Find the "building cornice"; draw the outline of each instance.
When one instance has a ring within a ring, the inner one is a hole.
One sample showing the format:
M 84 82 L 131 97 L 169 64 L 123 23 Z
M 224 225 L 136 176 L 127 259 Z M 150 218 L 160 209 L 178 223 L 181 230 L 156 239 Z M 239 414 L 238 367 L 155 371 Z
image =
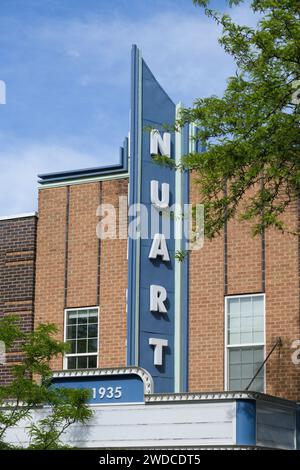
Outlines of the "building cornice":
M 128 138 L 126 138 L 123 145 L 120 149 L 119 163 L 112 165 L 107 165 L 98 167 L 58 172 L 43 174 L 38 175 L 38 183 L 43 186 L 48 186 L 72 184 L 76 184 L 83 183 L 87 181 L 95 181 L 103 179 L 107 179 L 120 178 L 128 176 L 128 161 L 129 157 L 128 152 Z
M 124 368 L 114 368 L 98 369 L 94 369 L 86 370 L 88 369 L 76 370 L 70 370 L 54 371 L 52 377 L 53 379 L 58 378 L 83 377 L 96 377 L 126 375 L 130 375 L 134 374 L 140 377 L 144 384 L 144 390 L 146 396 L 153 393 L 153 380 L 149 373 L 145 369 L 138 367 L 128 367 Z
M 271 403 L 276 403 L 279 405 L 294 407 L 296 406 L 296 402 L 278 397 L 257 392 L 245 391 L 228 392 L 224 392 L 186 393 L 168 393 L 147 395 L 145 401 L 146 403 L 151 404 L 155 403 L 160 404 L 163 402 L 175 403 L 184 402 L 217 401 L 240 400 L 254 400 L 263 401 Z

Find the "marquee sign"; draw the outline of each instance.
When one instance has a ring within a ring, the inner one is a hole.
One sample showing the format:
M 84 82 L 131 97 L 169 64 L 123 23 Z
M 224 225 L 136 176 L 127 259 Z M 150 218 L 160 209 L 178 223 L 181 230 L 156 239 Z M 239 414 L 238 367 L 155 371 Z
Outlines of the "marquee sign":
M 143 403 L 145 400 L 145 395 L 153 393 L 153 382 L 151 376 L 144 370 L 140 368 L 125 368 L 123 369 L 103 369 L 71 371 L 60 371 L 54 372 L 51 381 L 51 385 L 58 388 L 67 388 L 86 389 L 90 390 L 91 397 L 87 403 L 93 404 Z
M 155 392 L 185 391 L 187 387 L 187 338 L 187 323 L 188 301 L 187 283 L 188 271 L 187 260 L 180 262 L 175 259 L 175 253 L 183 248 L 183 220 L 177 220 L 172 217 L 172 208 L 174 204 L 188 203 L 188 175 L 182 172 L 177 172 L 165 166 L 159 166 L 153 160 L 153 155 L 160 154 L 178 162 L 182 154 L 188 151 L 189 139 L 189 129 L 176 133 L 170 130 L 174 125 L 179 106 L 176 106 L 159 84 L 142 58 L 139 50 L 133 45 L 132 54 L 131 114 L 130 147 L 130 209 L 135 205 L 135 212 L 129 212 L 129 225 L 133 217 L 140 215 L 139 233 L 136 238 L 129 236 L 129 262 L 127 364 L 140 366 L 149 371 L 154 380 Z M 143 205 L 151 219 L 142 217 L 142 210 L 138 205 Z

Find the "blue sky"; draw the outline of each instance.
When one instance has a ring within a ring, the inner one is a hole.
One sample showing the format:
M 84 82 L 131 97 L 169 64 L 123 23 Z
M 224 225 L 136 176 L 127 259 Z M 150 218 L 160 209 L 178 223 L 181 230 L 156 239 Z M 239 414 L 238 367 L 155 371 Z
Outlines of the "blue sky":
M 235 72 L 235 67 L 230 57 L 224 53 L 217 40 L 221 30 L 210 19 L 206 18 L 202 9 L 194 7 L 191 0 L 0 0 L 0 80 L 6 81 L 7 103 L 0 106 L 0 216 L 37 210 L 37 173 L 101 165 L 118 161 L 118 149 L 129 129 L 130 73 L 130 50 L 133 42 L 141 48 L 144 58 L 160 82 L 175 102 L 182 101 L 188 106 L 196 98 L 222 93 L 228 76 Z M 232 16 L 241 23 L 253 23 L 254 19 L 246 3 L 242 7 L 231 9 Z M 224 0 L 217 0 L 211 3 L 224 11 Z

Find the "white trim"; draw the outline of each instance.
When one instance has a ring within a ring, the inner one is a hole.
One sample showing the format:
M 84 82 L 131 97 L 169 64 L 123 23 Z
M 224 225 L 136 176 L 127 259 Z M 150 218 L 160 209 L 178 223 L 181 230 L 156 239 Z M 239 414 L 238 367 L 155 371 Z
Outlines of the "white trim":
M 259 347 L 264 346 L 264 343 L 262 342 L 258 343 L 244 343 L 231 345 L 227 345 L 227 348 L 232 349 L 236 348 L 240 348 L 245 347 L 245 348 L 254 347 Z
M 226 295 L 225 298 L 237 298 L 246 297 L 250 297 L 265 296 L 265 293 L 263 292 L 261 293 L 256 293 L 250 294 L 252 293 L 240 294 L 230 295 Z
M 153 380 L 149 373 L 144 369 L 139 367 L 129 367 L 122 369 L 90 369 L 53 371 L 52 377 L 62 377 L 87 376 L 98 376 L 137 373 L 147 385 L 147 390 L 145 397 L 145 405 L 166 402 L 171 405 L 181 403 L 207 401 L 212 402 L 217 401 L 246 400 L 257 400 L 260 402 L 272 403 L 292 409 L 296 410 L 297 402 L 284 398 L 253 391 L 240 391 L 228 392 L 224 391 L 218 392 L 190 392 L 177 394 L 173 393 L 155 394 L 149 390 L 153 389 Z M 4 408 L 17 405 L 17 401 L 9 399 L 0 404 L 0 408 Z M 48 405 L 37 405 L 36 410 L 50 406 Z M 26 406 L 26 402 L 18 402 L 18 407 Z M 133 404 L 129 403 L 125 406 L 130 406 Z
M 139 376 L 143 381 L 144 385 L 145 394 L 153 394 L 154 388 L 152 376 L 144 369 L 135 365 L 134 367 L 115 368 L 93 369 L 82 369 L 72 370 L 54 371 L 52 376 L 53 378 L 66 377 L 73 377 L 80 376 L 84 377 L 97 376 L 107 376 L 111 375 L 113 376 L 120 375 L 135 374 Z
M 67 357 L 75 357 L 82 356 L 80 357 L 89 356 L 94 356 L 98 355 L 98 352 L 94 352 L 96 353 L 67 353 Z
M 67 366 L 67 359 L 68 357 L 87 356 L 97 356 L 97 362 L 96 366 L 98 369 L 99 365 L 99 361 L 100 341 L 100 310 L 99 306 L 91 306 L 89 307 L 69 308 L 65 308 L 64 311 L 64 340 L 65 344 L 67 342 L 66 333 L 66 325 L 67 313 L 72 311 L 91 310 L 96 309 L 97 311 L 98 320 L 97 343 L 97 352 L 95 353 L 76 353 L 64 354 L 63 359 L 63 369 L 67 371 L 68 371 Z
M 47 183 L 45 184 L 39 183 L 38 190 L 47 189 L 55 187 L 62 187 L 70 185 L 76 185 L 89 183 L 101 181 L 106 181 L 118 179 L 127 179 L 129 178 L 129 174 L 128 172 L 126 173 L 116 174 L 100 176 L 96 177 L 77 179 L 72 179 L 66 180 L 59 182 Z
M 256 293 L 252 294 L 250 293 L 235 295 L 228 295 L 224 297 L 224 311 L 225 315 L 224 326 L 224 350 L 225 348 L 224 357 L 224 387 L 225 391 L 228 391 L 228 375 L 229 371 L 228 364 L 228 353 L 229 349 L 240 348 L 259 347 L 263 347 L 263 357 L 265 360 L 266 354 L 266 296 L 264 292 L 260 293 Z M 263 306 L 264 328 L 264 343 L 260 342 L 258 343 L 250 343 L 240 344 L 228 345 L 228 320 L 227 303 L 227 299 L 240 298 L 251 297 L 251 298 L 259 296 L 263 297 Z M 266 368 L 264 368 L 264 394 L 266 390 Z
M 15 219 L 24 218 L 34 217 L 38 217 L 38 212 L 34 211 L 36 212 L 31 212 L 18 214 L 7 216 L 2 216 L 0 217 L 0 221 L 5 220 Z
M 145 399 L 146 404 L 149 403 L 156 403 L 167 402 L 172 403 L 196 401 L 213 401 L 249 399 L 264 401 L 271 403 L 277 403 L 281 405 L 289 406 L 295 410 L 297 403 L 291 400 L 258 392 L 250 391 L 223 391 L 219 392 L 194 392 L 180 393 L 178 394 L 174 393 L 154 394 L 146 396 Z
M 86 310 L 89 309 L 99 309 L 99 306 L 95 305 L 95 306 L 82 307 L 74 308 L 76 307 L 69 308 L 65 308 L 65 310 L 72 311 Z

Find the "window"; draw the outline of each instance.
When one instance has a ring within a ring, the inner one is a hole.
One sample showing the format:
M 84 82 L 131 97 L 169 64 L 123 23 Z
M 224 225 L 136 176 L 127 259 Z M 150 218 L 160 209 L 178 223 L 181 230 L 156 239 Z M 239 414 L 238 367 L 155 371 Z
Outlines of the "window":
M 243 390 L 247 387 L 264 360 L 264 295 L 259 295 L 251 295 L 227 297 L 225 301 L 226 329 L 225 351 L 226 363 L 226 390 Z M 252 384 L 249 390 L 264 392 L 264 369 L 262 369 Z
M 65 340 L 70 346 L 69 352 L 65 355 L 65 369 L 88 369 L 97 367 L 98 359 L 98 308 L 87 308 L 85 309 L 70 309 L 65 311 Z

